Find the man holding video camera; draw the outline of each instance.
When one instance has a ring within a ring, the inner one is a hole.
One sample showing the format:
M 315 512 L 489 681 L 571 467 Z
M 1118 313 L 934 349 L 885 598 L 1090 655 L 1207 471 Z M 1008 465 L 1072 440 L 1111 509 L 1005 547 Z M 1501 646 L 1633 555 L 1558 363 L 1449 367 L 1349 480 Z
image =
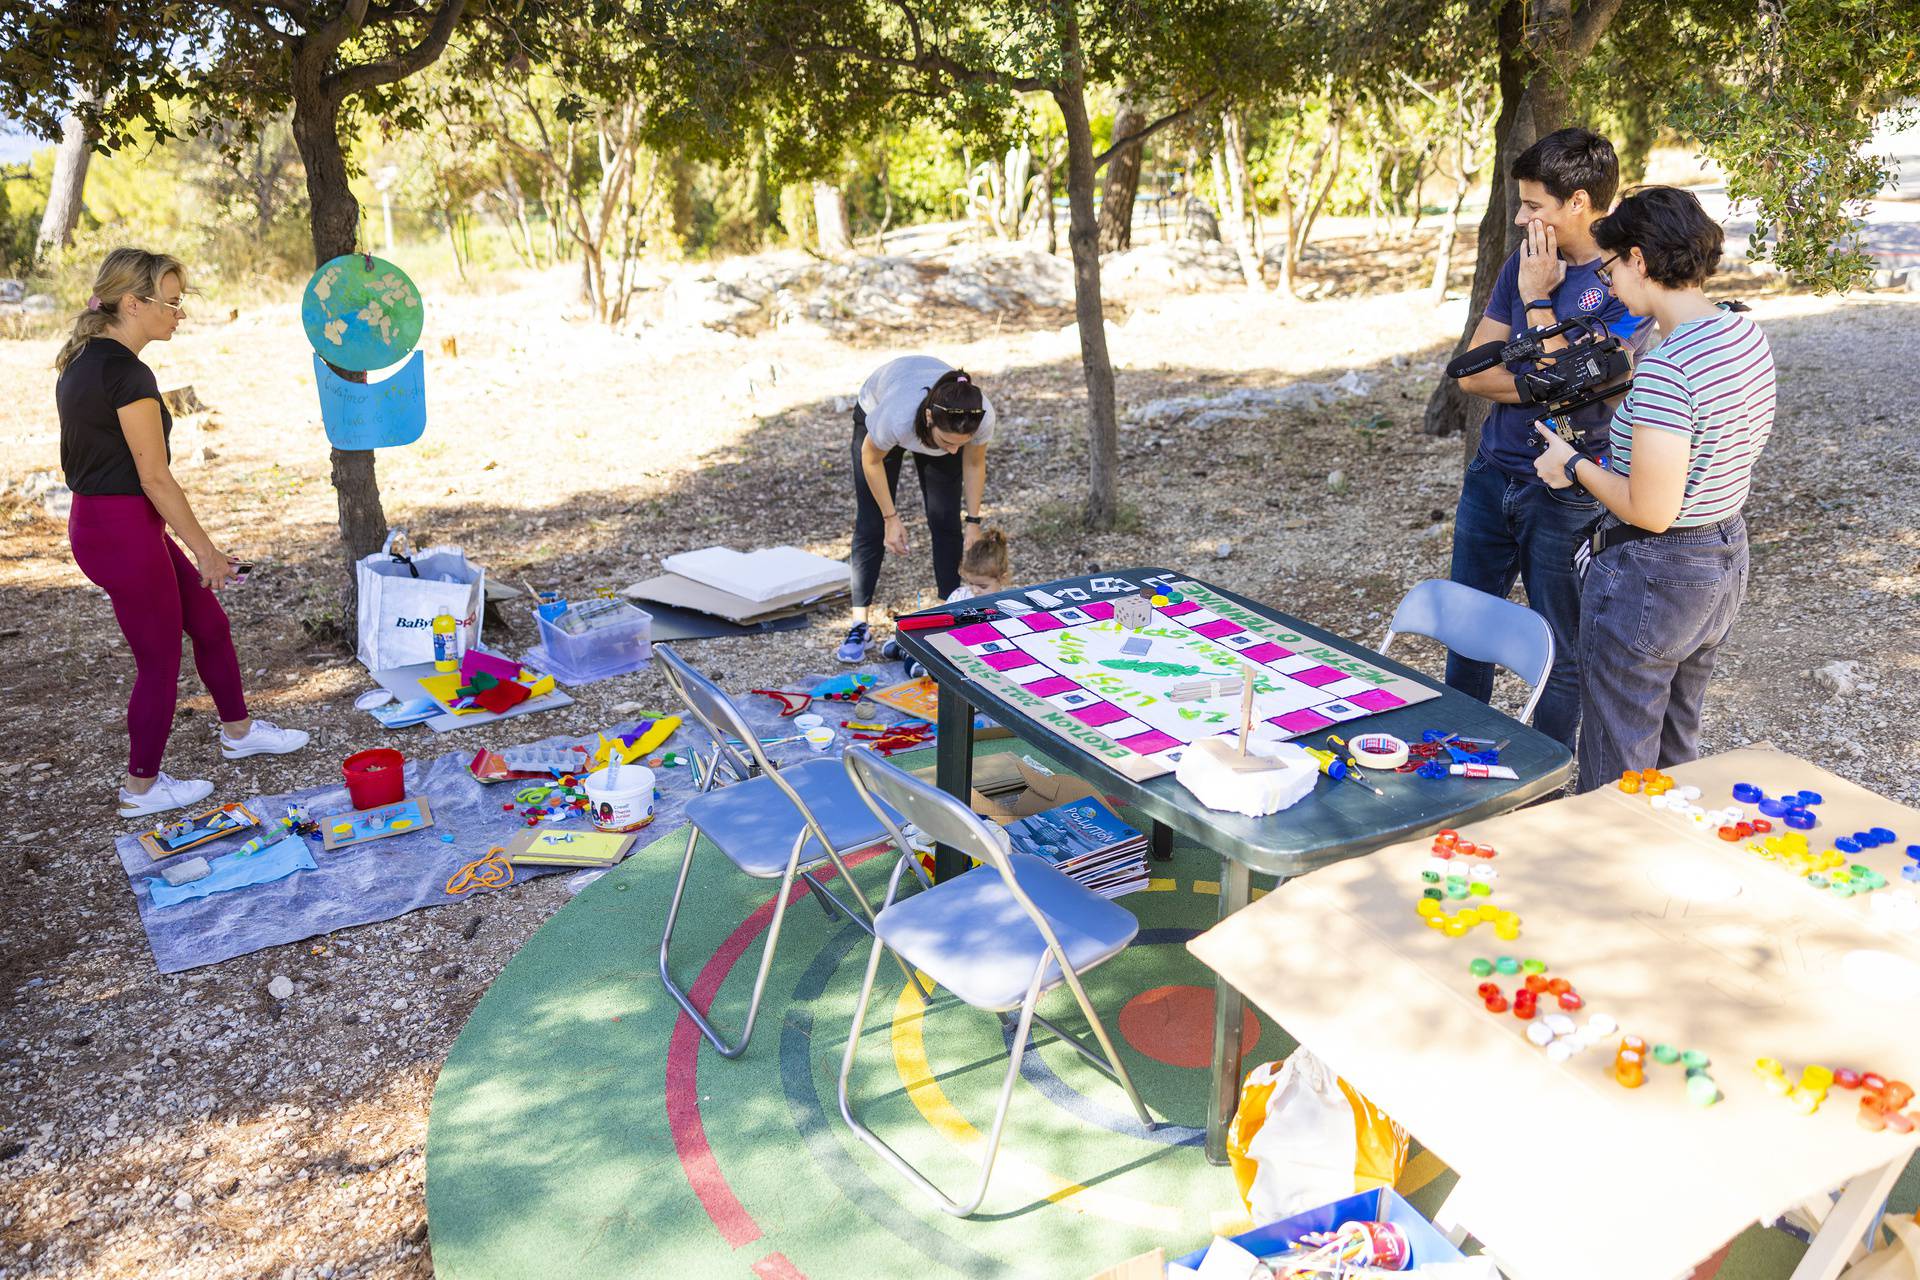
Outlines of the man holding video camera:
M 1551 489 L 1536 474 L 1538 406 L 1528 380 L 1499 362 L 1458 379 L 1463 390 L 1494 402 L 1482 429 L 1478 453 L 1467 469 L 1456 513 L 1450 578 L 1504 599 L 1518 577 L 1524 582 L 1529 606 L 1547 620 L 1555 638 L 1555 661 L 1533 719 L 1540 730 L 1573 748 L 1579 724 L 1580 700 L 1576 661 L 1580 586 L 1572 567 L 1572 553 L 1581 533 L 1601 512 L 1597 502 L 1580 488 Z M 1503 266 L 1470 346 L 1502 343 L 1530 329 L 1584 317 L 1596 322 L 1631 349 L 1643 348 L 1647 329 L 1614 296 L 1598 271 L 1603 260 L 1590 228 L 1611 206 L 1618 184 L 1618 160 L 1608 139 L 1585 129 L 1568 127 L 1542 138 L 1516 158 L 1510 170 L 1521 200 L 1516 223 L 1526 228 L 1526 240 Z M 1449 655 L 1446 684 L 1486 702 L 1493 691 L 1493 665 Z M 1602 453 L 1610 409 L 1597 402 L 1563 418 L 1597 453 Z M 1542 344 L 1548 353 L 1566 346 L 1557 336 Z

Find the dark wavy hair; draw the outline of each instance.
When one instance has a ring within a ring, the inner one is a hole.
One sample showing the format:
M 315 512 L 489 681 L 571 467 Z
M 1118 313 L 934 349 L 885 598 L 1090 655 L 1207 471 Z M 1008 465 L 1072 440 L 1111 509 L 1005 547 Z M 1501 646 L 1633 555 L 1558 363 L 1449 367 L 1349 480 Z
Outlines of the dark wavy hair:
M 936 447 L 931 432 L 936 429 L 953 434 L 971 435 L 979 430 L 984 421 L 985 401 L 983 394 L 965 370 L 955 369 L 942 374 L 931 386 L 915 412 L 913 428 L 920 443 L 930 448 Z
M 1606 210 L 1612 202 L 1619 186 L 1619 166 L 1615 150 L 1607 137 L 1583 128 L 1568 127 L 1546 135 L 1522 152 L 1511 164 L 1510 179 L 1537 181 L 1560 202 L 1568 201 L 1576 190 L 1586 190 L 1594 210 Z
M 1701 286 L 1717 269 L 1724 249 L 1724 233 L 1692 193 L 1666 185 L 1640 188 L 1622 199 L 1618 207 L 1594 224 L 1592 232 L 1599 247 L 1604 253 L 1622 255 L 1635 246 L 1641 250 L 1649 279 L 1672 290 Z

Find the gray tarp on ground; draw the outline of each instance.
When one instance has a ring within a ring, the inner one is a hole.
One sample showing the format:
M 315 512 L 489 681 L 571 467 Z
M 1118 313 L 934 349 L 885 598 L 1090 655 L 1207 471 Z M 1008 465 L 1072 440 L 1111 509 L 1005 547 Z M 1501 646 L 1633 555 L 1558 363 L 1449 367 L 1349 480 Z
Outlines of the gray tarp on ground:
M 317 839 L 308 841 L 319 867 L 275 882 L 225 892 L 163 908 L 155 907 L 145 886 L 159 866 L 130 834 L 115 842 L 160 972 L 170 973 L 216 963 L 262 949 L 461 900 L 443 891 L 450 875 L 520 829 L 524 820 L 501 809 L 525 783 L 478 784 L 467 769 L 477 744 L 424 762 L 409 760 L 406 769 L 407 794 L 428 797 L 436 823 L 433 827 L 323 854 Z M 686 801 L 695 793 L 691 768 L 656 769 L 656 820 L 641 832 L 642 843 L 680 824 Z M 277 822 L 291 802 L 306 802 L 317 817 L 351 809 L 344 785 L 246 799 L 247 806 L 265 822 Z M 794 731 L 767 698 L 745 697 L 739 704 L 750 722 L 765 738 Z M 710 749 L 709 735 L 688 719 L 664 748 L 683 753 Z M 210 860 L 242 845 L 254 830 L 204 845 L 176 858 L 203 856 Z M 776 763 L 813 757 L 805 742 L 768 747 Z M 831 725 L 846 717 L 845 702 L 815 704 Z M 515 884 L 560 869 L 528 866 L 515 868 Z M 541 745 L 595 744 L 591 736 L 543 738 Z M 891 723 L 906 719 L 883 705 L 878 719 Z M 878 673 L 883 684 L 899 680 L 897 665 Z M 790 686 L 804 691 L 827 676 Z M 848 743 L 843 730 L 834 752 Z M 632 728 L 630 721 L 607 730 Z

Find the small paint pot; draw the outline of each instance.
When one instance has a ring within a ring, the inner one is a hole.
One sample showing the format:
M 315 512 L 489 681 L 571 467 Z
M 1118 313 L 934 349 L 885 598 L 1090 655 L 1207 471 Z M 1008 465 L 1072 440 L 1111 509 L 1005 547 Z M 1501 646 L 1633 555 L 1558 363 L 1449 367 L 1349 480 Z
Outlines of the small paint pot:
M 793 722 L 795 727 L 804 733 L 816 729 L 822 728 L 825 724 L 824 718 L 820 715 L 811 713 L 806 713 L 795 716 Z
M 832 729 L 824 727 L 809 728 L 805 733 L 804 737 L 809 746 L 817 752 L 824 751 L 834 743 L 835 735 Z

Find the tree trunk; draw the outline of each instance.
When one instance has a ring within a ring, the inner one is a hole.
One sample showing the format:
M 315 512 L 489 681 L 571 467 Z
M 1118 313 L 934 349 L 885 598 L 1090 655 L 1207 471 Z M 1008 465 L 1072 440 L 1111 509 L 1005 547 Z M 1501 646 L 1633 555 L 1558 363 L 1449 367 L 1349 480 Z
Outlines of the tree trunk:
M 1119 149 L 1108 161 L 1105 185 L 1099 211 L 1099 248 L 1104 253 L 1130 249 L 1133 218 L 1144 154 L 1144 142 L 1136 142 Z M 1148 122 L 1134 101 L 1135 87 L 1130 83 L 1120 89 L 1113 125 L 1113 138 L 1117 140 L 1140 130 Z
M 1433 270 L 1429 288 L 1430 302 L 1437 306 L 1444 300 L 1450 276 L 1451 258 L 1456 240 L 1459 216 L 1467 194 L 1466 182 L 1463 178 L 1448 216 L 1441 229 L 1440 241 L 1435 256 Z
M 359 207 L 349 185 L 348 172 L 338 132 L 339 101 L 322 88 L 321 67 L 295 60 L 293 134 L 305 168 L 310 207 L 311 234 L 316 266 L 356 249 Z M 360 558 L 379 550 L 388 532 L 372 450 L 331 450 L 332 482 L 336 490 L 344 574 L 343 594 L 344 626 L 350 644 L 357 642 L 355 565 Z M 349 381 L 365 381 L 365 374 L 339 371 Z
M 813 204 L 820 252 L 824 257 L 839 258 L 848 255 L 852 249 L 844 192 L 837 185 L 817 181 L 812 184 Z
M 1118 512 L 1118 452 L 1113 371 L 1107 346 L 1101 293 L 1098 225 L 1095 210 L 1095 153 L 1085 97 L 1085 74 L 1077 17 L 1070 6 L 1065 6 L 1060 20 L 1064 63 L 1062 83 L 1052 92 L 1064 118 L 1068 154 L 1069 242 L 1074 271 L 1076 313 L 1088 399 L 1089 490 L 1086 509 L 1087 524 L 1094 529 L 1112 528 Z
M 96 132 L 86 117 L 77 110 L 64 118 L 62 137 L 56 155 L 47 204 L 39 227 L 35 248 L 36 256 L 43 257 L 54 249 L 71 247 L 75 228 L 83 208 L 83 193 Z
M 1224 153 L 1227 172 L 1228 208 L 1222 212 L 1229 218 L 1234 229 L 1234 244 L 1247 288 L 1250 292 L 1264 293 L 1265 289 L 1258 243 L 1257 212 L 1252 203 L 1240 126 L 1236 114 L 1230 111 L 1222 114 L 1222 146 L 1217 154 Z
M 1466 320 L 1455 354 L 1465 350 L 1486 306 L 1496 276 L 1522 236 L 1514 223 L 1518 208 L 1517 189 L 1507 176 L 1515 158 L 1541 137 L 1563 126 L 1567 110 L 1565 83 L 1619 10 L 1621 0 L 1591 0 L 1582 11 L 1577 33 L 1574 28 L 1570 0 L 1542 0 L 1535 6 L 1533 32 L 1550 43 L 1529 47 L 1528 6 L 1520 0 L 1506 0 L 1495 13 L 1501 110 L 1496 122 L 1488 206 L 1480 226 L 1474 281 Z M 1423 430 L 1432 436 L 1462 432 L 1464 457 L 1470 461 L 1477 451 L 1484 402 L 1461 391 L 1456 381 L 1442 377 L 1430 398 L 1423 419 Z

